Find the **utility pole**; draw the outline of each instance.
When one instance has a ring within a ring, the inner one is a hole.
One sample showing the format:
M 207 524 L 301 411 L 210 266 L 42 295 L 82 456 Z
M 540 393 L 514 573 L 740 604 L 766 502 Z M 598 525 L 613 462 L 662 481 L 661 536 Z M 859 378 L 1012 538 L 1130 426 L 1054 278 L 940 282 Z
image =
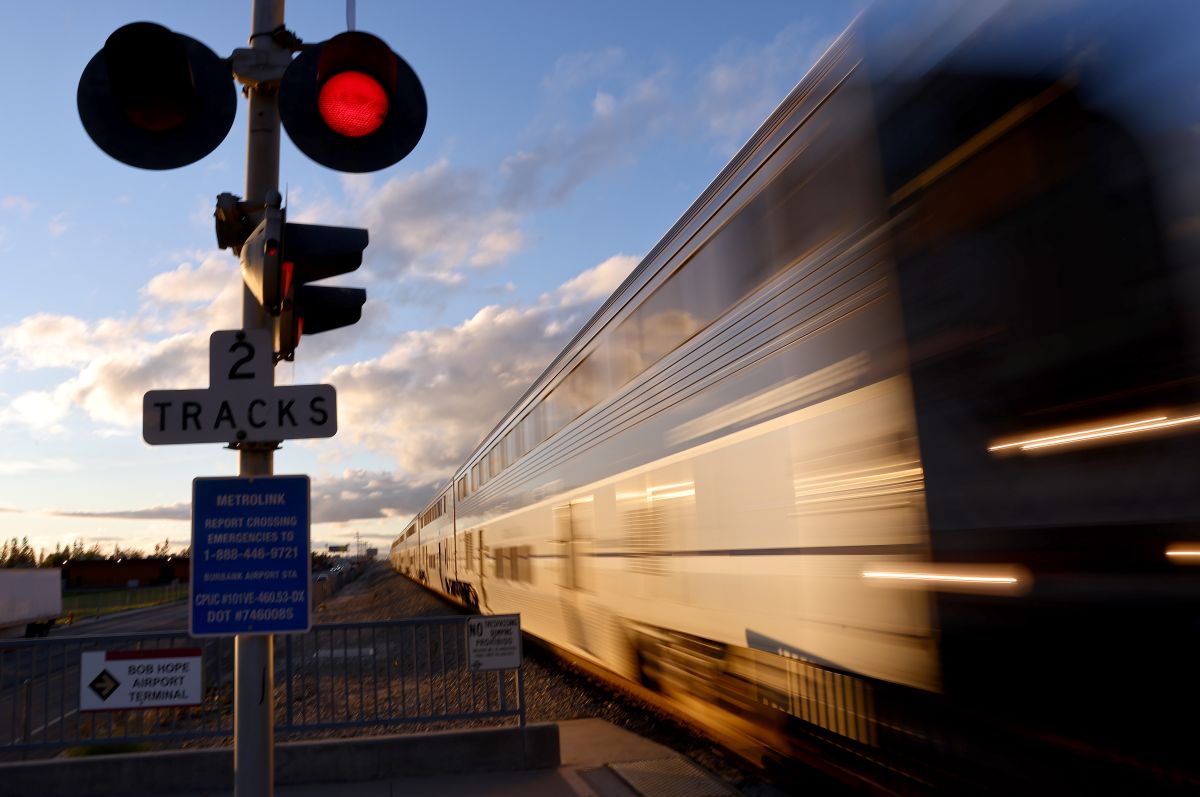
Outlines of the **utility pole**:
M 237 634 L 235 638 L 235 712 L 234 797 L 272 797 L 274 782 L 274 716 L 273 635 Z M 246 167 L 245 198 L 248 206 L 263 208 L 253 220 L 256 224 L 269 202 L 279 207 L 279 174 L 280 124 L 277 84 L 248 85 L 249 112 Z M 284 0 L 252 0 L 252 19 L 250 45 L 251 50 L 280 49 L 271 33 L 284 25 Z M 241 443 L 238 449 L 239 477 L 272 476 L 274 442 L 261 443 Z M 243 282 L 243 328 L 273 331 L 272 318 Z

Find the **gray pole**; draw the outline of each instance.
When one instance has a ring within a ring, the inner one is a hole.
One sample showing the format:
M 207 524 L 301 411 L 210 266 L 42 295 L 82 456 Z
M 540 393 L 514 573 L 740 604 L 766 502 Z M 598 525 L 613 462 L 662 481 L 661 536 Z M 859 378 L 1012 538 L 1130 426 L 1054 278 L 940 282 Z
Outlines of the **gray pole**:
M 235 640 L 235 710 L 234 797 L 269 797 L 273 795 L 274 765 L 273 635 L 236 635 Z M 280 124 L 276 90 L 266 87 L 249 89 L 249 108 L 245 200 L 251 206 L 263 205 L 278 195 Z M 274 443 L 242 445 L 239 449 L 239 476 L 272 475 Z M 266 34 L 284 24 L 284 0 L 252 0 L 252 34 Z M 243 286 L 243 328 L 271 330 L 271 319 L 247 287 Z M 251 49 L 278 48 L 270 35 L 251 36 Z

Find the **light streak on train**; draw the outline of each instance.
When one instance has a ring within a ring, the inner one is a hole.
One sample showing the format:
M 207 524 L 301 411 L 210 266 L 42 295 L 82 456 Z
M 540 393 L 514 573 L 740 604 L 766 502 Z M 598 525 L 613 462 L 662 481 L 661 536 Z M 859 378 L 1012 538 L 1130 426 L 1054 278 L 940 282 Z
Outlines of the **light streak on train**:
M 1088 428 L 1056 434 L 1051 434 L 1019 441 L 991 446 L 988 450 L 993 452 L 1013 448 L 1027 451 L 1117 437 L 1194 424 L 1200 422 L 1200 414 L 1174 418 L 1161 415 L 1135 421 L 1098 427 Z
M 1185 542 L 1181 543 L 1174 543 L 1166 549 L 1165 554 L 1168 559 L 1177 564 L 1200 564 L 1200 542 Z
M 923 588 L 935 590 L 982 591 L 1016 595 L 1028 593 L 1032 586 L 1030 575 L 1025 568 L 1014 566 L 977 566 L 963 565 L 951 566 L 932 563 L 916 563 L 903 568 L 899 567 L 880 568 L 863 571 L 862 577 L 892 586 Z

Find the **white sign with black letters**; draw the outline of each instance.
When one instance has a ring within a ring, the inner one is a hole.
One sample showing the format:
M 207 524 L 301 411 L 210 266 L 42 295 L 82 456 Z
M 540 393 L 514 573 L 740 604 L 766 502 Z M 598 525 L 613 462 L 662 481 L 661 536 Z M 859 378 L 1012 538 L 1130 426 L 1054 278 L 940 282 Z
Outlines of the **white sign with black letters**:
M 273 349 L 271 333 L 265 330 L 215 331 L 210 337 L 210 388 L 202 389 L 148 391 L 143 399 L 143 439 L 151 445 L 167 444 L 260 442 L 329 437 L 337 433 L 336 394 L 332 385 L 274 386 L 273 381 Z
M 467 625 L 468 660 L 471 670 L 476 671 L 515 669 L 522 665 L 522 652 L 519 614 L 506 615 L 469 617 Z
M 86 651 L 80 654 L 80 711 L 88 711 L 137 708 L 149 708 L 198 705 L 203 702 L 202 675 L 202 650 L 198 648 L 119 651 Z

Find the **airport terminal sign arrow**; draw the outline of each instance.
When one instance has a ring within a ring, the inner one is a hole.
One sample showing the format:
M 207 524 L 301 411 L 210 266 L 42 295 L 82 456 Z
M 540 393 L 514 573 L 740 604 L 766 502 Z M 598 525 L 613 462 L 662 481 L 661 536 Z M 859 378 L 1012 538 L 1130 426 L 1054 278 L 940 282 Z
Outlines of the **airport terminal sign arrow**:
M 110 696 L 121 684 L 105 669 L 89 683 L 89 687 L 103 700 L 107 700 Z
M 336 432 L 336 394 L 333 385 L 273 386 L 272 337 L 266 329 L 215 331 L 210 337 L 210 388 L 202 389 L 148 391 L 143 399 L 143 439 L 151 445 L 171 444 L 265 442 L 295 439 L 332 437 Z

